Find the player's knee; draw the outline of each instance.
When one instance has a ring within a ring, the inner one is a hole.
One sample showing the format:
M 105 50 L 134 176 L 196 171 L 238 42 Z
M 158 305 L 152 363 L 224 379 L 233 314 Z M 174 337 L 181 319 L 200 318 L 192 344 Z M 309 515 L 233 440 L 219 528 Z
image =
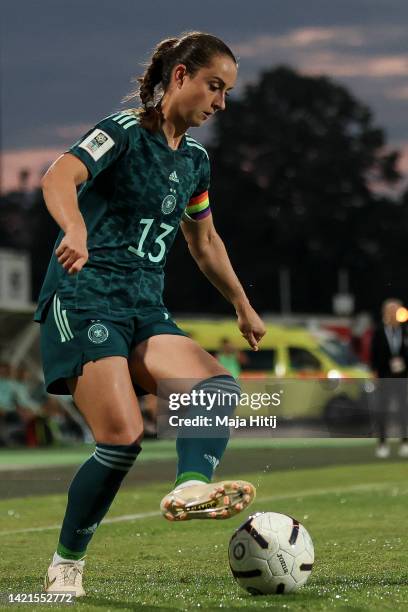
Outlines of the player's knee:
M 126 424 L 116 424 L 102 431 L 97 435 L 97 439 L 99 442 L 103 442 L 107 444 L 118 445 L 129 445 L 135 443 L 140 444 L 143 438 L 143 425 L 130 426 Z

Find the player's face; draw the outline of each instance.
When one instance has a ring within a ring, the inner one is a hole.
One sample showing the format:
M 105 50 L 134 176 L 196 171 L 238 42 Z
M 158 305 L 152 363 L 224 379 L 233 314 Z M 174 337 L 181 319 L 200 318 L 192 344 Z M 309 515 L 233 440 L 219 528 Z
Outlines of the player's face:
M 210 118 L 213 114 L 219 110 L 224 110 L 226 106 L 226 98 L 230 90 L 234 87 L 237 76 L 237 67 L 235 63 L 229 56 L 221 55 L 215 55 L 210 66 L 200 69 L 192 78 L 186 73 L 178 83 L 177 95 L 178 99 L 178 112 L 187 125 L 193 127 L 197 127 L 201 125 Z

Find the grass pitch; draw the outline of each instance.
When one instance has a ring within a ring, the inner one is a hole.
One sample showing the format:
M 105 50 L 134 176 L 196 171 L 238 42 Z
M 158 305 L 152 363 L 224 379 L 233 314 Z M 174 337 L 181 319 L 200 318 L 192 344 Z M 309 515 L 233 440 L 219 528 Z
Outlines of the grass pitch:
M 251 597 L 234 582 L 228 567 L 227 549 L 230 535 L 250 512 L 226 521 L 192 521 L 175 525 L 160 518 L 158 507 L 161 497 L 169 490 L 169 483 L 139 484 L 122 490 L 112 506 L 106 523 L 101 525 L 89 548 L 84 584 L 89 596 L 74 605 L 85 612 L 96 610 L 260 610 L 265 608 L 280 610 L 303 610 L 404 611 L 408 609 L 408 559 L 406 530 L 408 498 L 407 465 L 403 462 L 386 462 L 273 471 L 269 465 L 257 472 L 239 473 L 239 477 L 250 480 L 257 486 L 258 495 L 250 511 L 276 511 L 290 514 L 305 524 L 315 542 L 315 569 L 307 585 L 293 595 Z M 43 575 L 55 546 L 65 506 L 65 495 L 47 495 L 1 500 L 0 505 L 0 543 L 2 552 L 0 564 L 0 593 L 39 592 Z M 330 446 L 321 448 L 322 460 L 331 453 Z M 251 449 L 242 449 L 242 466 Z M 35 610 L 48 610 L 50 606 L 35 605 Z M 66 606 L 51 605 L 52 609 L 66 609 Z M 149 469 L 147 463 L 138 469 Z M 13 605 L 16 609 L 28 607 Z

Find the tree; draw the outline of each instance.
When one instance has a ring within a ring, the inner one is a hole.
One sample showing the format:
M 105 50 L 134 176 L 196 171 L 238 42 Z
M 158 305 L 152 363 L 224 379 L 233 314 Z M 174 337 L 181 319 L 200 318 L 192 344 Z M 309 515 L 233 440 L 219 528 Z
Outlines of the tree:
M 211 192 L 216 224 L 227 244 L 235 267 L 260 310 L 278 310 L 277 271 L 282 265 L 291 269 L 294 309 L 300 311 L 329 311 L 339 268 L 351 270 L 353 291 L 359 290 L 361 275 L 370 275 L 371 266 L 378 265 L 378 255 L 384 245 L 385 235 L 372 236 L 368 231 L 369 218 L 379 211 L 387 217 L 391 203 L 375 194 L 375 184 L 394 185 L 400 178 L 397 168 L 398 152 L 385 150 L 385 132 L 374 124 L 372 112 L 345 88 L 326 77 L 313 77 L 302 75 L 287 67 L 278 67 L 261 74 L 259 81 L 246 87 L 242 96 L 229 102 L 227 112 L 216 114 L 214 143 L 210 150 L 213 172 Z M 200 283 L 190 295 L 191 310 L 209 296 Z M 211 293 L 210 309 L 226 311 L 221 298 Z M 400 214 L 395 206 L 390 216 Z

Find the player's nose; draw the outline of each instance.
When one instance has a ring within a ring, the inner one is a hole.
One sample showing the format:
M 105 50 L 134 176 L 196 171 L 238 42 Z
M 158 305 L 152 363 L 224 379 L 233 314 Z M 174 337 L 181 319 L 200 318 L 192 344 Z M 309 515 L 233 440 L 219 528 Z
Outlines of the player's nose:
M 215 112 L 219 110 L 225 110 L 226 106 L 225 97 L 226 96 L 222 93 L 215 98 L 212 106 L 213 106 Z

